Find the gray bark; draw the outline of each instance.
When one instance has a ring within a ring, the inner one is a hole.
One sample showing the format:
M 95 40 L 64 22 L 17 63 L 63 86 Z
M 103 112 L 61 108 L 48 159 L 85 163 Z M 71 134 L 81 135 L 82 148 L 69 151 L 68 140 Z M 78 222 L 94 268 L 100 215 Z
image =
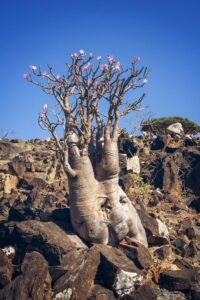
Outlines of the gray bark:
M 111 244 L 115 244 L 127 235 L 133 237 L 146 246 L 147 246 L 146 234 L 136 210 L 133 206 L 130 200 L 118 184 L 119 176 L 119 162 L 117 140 L 111 138 L 105 139 L 103 150 L 102 157 L 96 168 L 96 172 L 94 172 L 92 164 L 88 155 L 87 151 L 80 151 L 78 147 L 71 136 L 71 141 L 68 141 L 69 151 L 69 162 L 72 168 L 76 173 L 76 177 L 69 177 L 70 207 L 70 211 L 73 228 L 84 240 L 91 241 L 96 243 Z

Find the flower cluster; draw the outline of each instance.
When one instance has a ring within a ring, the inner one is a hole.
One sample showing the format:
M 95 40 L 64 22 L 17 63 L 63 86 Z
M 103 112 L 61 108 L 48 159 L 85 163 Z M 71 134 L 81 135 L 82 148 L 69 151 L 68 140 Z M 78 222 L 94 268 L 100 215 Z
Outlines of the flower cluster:
M 82 69 L 86 71 L 86 75 L 88 70 L 89 73 L 93 69 L 93 65 L 91 62 L 95 57 L 94 53 L 90 52 L 87 58 L 86 56 L 86 52 L 82 49 L 77 53 L 71 53 L 70 56 L 74 64 L 75 64 L 80 61 L 82 61 Z M 98 63 L 98 69 L 104 72 L 111 71 L 120 71 L 122 70 L 122 66 L 121 62 L 117 61 L 114 57 L 113 55 L 108 55 L 107 58 L 107 63 L 103 63 L 102 60 L 102 56 L 97 55 L 99 56 L 96 56 L 96 60 Z M 28 68 L 30 70 L 34 73 L 34 75 L 40 76 L 48 80 L 52 80 L 51 75 L 51 71 L 50 69 L 48 74 L 48 72 L 41 72 L 40 68 L 34 65 L 29 65 Z M 59 88 L 61 83 L 62 79 L 60 74 L 56 74 L 58 75 L 54 75 L 55 81 L 57 81 L 56 83 L 57 88 Z M 31 81 L 32 79 L 30 74 L 26 73 L 24 75 L 23 73 L 23 78 L 28 80 Z M 142 59 L 138 56 L 134 56 L 133 64 L 134 63 L 138 63 Z M 144 78 L 142 83 L 146 84 L 148 80 Z M 59 87 L 57 85 L 58 83 Z
M 29 70 L 34 71 L 38 70 L 37 69 L 37 67 L 33 65 L 30 65 L 28 66 Z

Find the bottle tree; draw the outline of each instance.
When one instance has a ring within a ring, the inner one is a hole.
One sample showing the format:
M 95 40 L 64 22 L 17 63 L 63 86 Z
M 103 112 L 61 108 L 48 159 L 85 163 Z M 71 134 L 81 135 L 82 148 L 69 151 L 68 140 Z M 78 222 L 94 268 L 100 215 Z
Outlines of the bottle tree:
M 61 76 L 54 73 L 52 67 L 48 65 L 48 71 L 44 73 L 40 67 L 30 66 L 31 74 L 24 74 L 24 78 L 37 86 L 48 95 L 54 96 L 57 106 L 56 112 L 44 104 L 43 112 L 39 114 L 39 123 L 42 128 L 50 132 L 55 141 L 64 170 L 68 178 L 69 186 L 70 208 L 71 221 L 74 229 L 84 240 L 106 244 L 115 244 L 127 235 L 133 237 L 143 244 L 147 245 L 146 235 L 136 210 L 125 193 L 119 185 L 119 167 L 118 140 L 119 124 L 121 117 L 128 115 L 132 111 L 140 109 L 144 94 L 134 100 L 128 100 L 131 96 L 130 91 L 143 87 L 147 81 L 148 69 L 143 67 L 137 70 L 137 65 L 140 60 L 139 56 L 135 57 L 129 68 L 125 69 L 112 55 L 108 56 L 104 64 L 101 56 L 95 57 L 91 52 L 88 56 L 81 49 L 78 54 L 74 53 L 70 55 L 70 62 L 66 64 L 66 74 Z M 61 132 L 58 127 L 62 128 L 62 136 L 57 135 Z

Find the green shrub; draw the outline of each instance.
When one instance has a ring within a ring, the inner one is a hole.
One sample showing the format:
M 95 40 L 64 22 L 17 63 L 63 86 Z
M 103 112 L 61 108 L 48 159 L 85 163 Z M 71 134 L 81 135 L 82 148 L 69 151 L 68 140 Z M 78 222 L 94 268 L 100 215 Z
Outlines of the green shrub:
M 144 131 L 150 132 L 157 135 L 162 134 L 166 134 L 167 128 L 169 126 L 174 123 L 181 123 L 183 127 L 185 134 L 196 134 L 200 132 L 200 126 L 196 123 L 186 118 L 185 118 L 173 116 L 172 117 L 168 117 L 154 118 L 144 122 L 143 123 L 141 126 L 141 130 Z

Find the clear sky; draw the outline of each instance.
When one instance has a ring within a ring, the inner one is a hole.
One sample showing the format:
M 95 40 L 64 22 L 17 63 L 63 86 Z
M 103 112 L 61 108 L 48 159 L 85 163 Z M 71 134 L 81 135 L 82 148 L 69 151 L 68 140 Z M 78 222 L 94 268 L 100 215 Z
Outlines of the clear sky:
M 172 115 L 180 116 L 189 118 L 200 124 L 200 0 L 194 0 L 97 0 L 7 0 L 0 0 L 0 101 L 0 129 L 15 130 L 15 138 L 26 139 L 46 137 L 50 135 L 41 131 L 37 123 L 38 114 L 44 103 L 48 103 L 48 96 L 22 78 L 23 73 L 27 72 L 27 65 L 41 65 L 44 69 L 48 62 L 52 64 L 57 72 L 62 73 L 66 59 L 71 52 L 77 52 L 81 49 L 101 56 L 113 55 L 126 65 L 132 60 L 134 55 L 141 57 L 141 65 L 148 66 L 151 70 L 148 83 L 144 89 L 147 94 L 144 103 L 149 105 L 148 110 L 156 117 Z

